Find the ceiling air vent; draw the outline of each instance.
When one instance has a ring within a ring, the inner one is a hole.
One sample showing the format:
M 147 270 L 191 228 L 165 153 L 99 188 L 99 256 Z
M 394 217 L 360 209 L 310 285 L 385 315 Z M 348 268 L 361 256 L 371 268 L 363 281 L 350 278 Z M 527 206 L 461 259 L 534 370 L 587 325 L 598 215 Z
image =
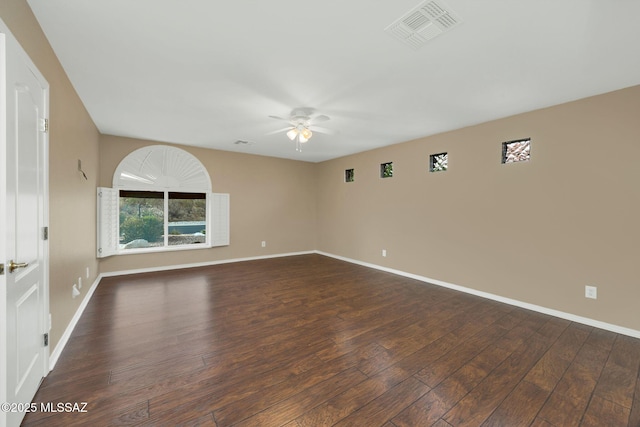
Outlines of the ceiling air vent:
M 408 12 L 385 29 L 385 31 L 414 49 L 418 49 L 428 41 L 458 25 L 462 21 L 452 11 L 443 6 L 442 2 L 427 0 Z

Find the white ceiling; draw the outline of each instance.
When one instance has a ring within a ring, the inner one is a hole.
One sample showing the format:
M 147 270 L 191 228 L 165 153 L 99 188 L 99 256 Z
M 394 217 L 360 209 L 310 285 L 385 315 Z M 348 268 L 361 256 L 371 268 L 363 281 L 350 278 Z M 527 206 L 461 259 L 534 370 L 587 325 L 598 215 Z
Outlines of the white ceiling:
M 461 18 L 461 24 L 414 50 L 386 33 L 384 29 L 420 3 L 416 0 L 262 0 L 27 0 L 72 83 L 101 133 L 317 162 L 495 119 L 634 85 L 640 84 L 640 0 L 436 0 Z M 284 126 L 269 115 L 287 117 L 295 107 L 308 107 L 332 119 L 321 125 L 336 132 L 335 136 L 316 133 L 299 154 L 284 133 L 266 135 Z M 251 144 L 235 145 L 236 140 L 248 140 Z

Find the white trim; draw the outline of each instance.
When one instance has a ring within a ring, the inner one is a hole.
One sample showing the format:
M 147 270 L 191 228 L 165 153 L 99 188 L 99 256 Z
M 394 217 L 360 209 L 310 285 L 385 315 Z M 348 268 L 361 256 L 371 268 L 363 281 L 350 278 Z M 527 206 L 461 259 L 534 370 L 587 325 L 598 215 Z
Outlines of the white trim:
M 206 206 L 207 218 L 205 222 L 207 231 L 206 236 L 206 242 L 197 244 L 170 245 L 168 229 L 169 225 L 168 211 L 169 191 L 164 190 L 163 242 L 162 246 L 153 246 L 142 248 L 124 249 L 123 245 L 119 245 L 120 226 L 119 221 L 120 199 L 119 195 L 120 189 L 115 188 L 97 187 L 97 237 L 96 254 L 97 258 L 103 258 L 111 256 L 167 252 L 186 250 L 208 249 L 213 247 L 229 245 L 230 233 L 230 194 L 206 192 Z
M 211 180 L 207 169 L 198 158 L 184 149 L 167 145 L 150 145 L 130 152 L 119 164 L 113 176 L 112 185 L 114 189 L 125 189 L 147 191 L 161 191 L 165 190 L 196 192 L 212 192 Z
M 97 237 L 96 254 L 97 258 L 101 258 L 116 255 L 118 251 L 119 237 L 119 214 L 118 210 L 119 196 L 119 191 L 115 189 L 103 187 L 97 187 L 97 195 L 96 200 L 97 206 L 96 210 L 97 214 Z
M 102 278 L 133 274 L 173 270 L 180 269 L 215 265 L 256 260 L 285 257 L 289 256 L 304 255 L 316 253 L 316 251 L 301 251 L 303 252 L 286 253 L 252 257 L 240 258 L 198 263 L 168 266 L 112 272 L 101 273 L 96 279 L 82 301 L 55 348 L 50 354 L 49 363 L 49 371 L 53 370 L 57 362 L 90 300 L 98 286 Z
M 398 270 L 352 259 L 320 251 L 315 251 L 315 253 L 344 261 L 406 277 L 443 287 L 488 299 L 541 313 L 594 327 L 629 336 L 636 338 L 640 338 L 640 331 L 568 313 L 549 308 L 512 299 L 466 287 Z
M 63 350 L 71 336 L 72 333 L 80 318 L 89 302 L 99 283 L 103 275 L 99 275 L 89 289 L 84 298 L 60 339 L 55 348 L 50 354 L 49 361 L 49 371 L 53 370 Z
M 211 193 L 207 196 L 210 200 L 208 207 L 209 211 L 208 212 L 209 217 L 207 233 L 207 240 L 212 247 L 227 246 L 230 244 L 230 194 L 226 193 Z
M 187 244 L 168 246 L 158 246 L 142 248 L 118 249 L 114 256 L 131 255 L 140 254 L 157 253 L 179 251 L 184 250 L 188 250 L 211 249 L 212 247 L 209 243 L 197 243 L 195 244 Z
M 473 295 L 560 318 L 584 324 L 590 326 L 633 337 L 640 338 L 640 331 L 591 319 L 504 297 L 480 291 L 470 288 L 394 269 L 360 261 L 316 250 L 306 251 L 221 260 L 199 263 L 186 264 L 120 271 L 101 273 L 92 285 L 66 329 L 55 349 L 51 354 L 49 362 L 50 369 L 53 369 L 81 316 L 102 278 L 133 274 L 155 272 L 216 265 L 257 260 L 309 254 L 318 254 L 347 262 L 413 279 Z
M 265 259 L 285 257 L 289 256 L 304 255 L 316 253 L 316 251 L 301 251 L 303 252 L 285 253 L 261 256 L 229 259 L 212 261 L 198 263 L 186 264 L 166 266 L 129 270 L 102 273 L 100 277 L 113 277 L 123 275 L 165 271 L 180 269 L 199 267 L 209 266 L 239 262 L 258 260 Z
M 0 212 L 0 263 L 5 263 L 6 259 L 6 208 L 6 153 L 6 118 L 7 110 L 6 106 L 7 102 L 6 89 L 6 57 L 8 40 L 6 34 L 8 30 L 0 17 L 0 130 L 0 169 L 3 173 L 0 173 Z M 2 323 L 0 326 L 0 403 L 7 402 L 7 385 L 8 381 L 7 366 L 7 343 L 6 324 L 5 320 L 7 315 L 6 304 L 6 273 L 0 276 L 0 319 Z M 6 413 L 0 410 L 0 426 L 6 425 Z

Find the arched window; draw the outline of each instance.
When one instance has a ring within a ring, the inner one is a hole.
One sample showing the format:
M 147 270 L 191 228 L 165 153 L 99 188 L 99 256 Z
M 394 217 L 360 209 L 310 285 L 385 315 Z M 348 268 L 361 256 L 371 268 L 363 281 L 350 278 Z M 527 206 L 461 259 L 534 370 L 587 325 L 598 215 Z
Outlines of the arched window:
M 121 161 L 114 174 L 113 181 L 113 188 L 126 188 L 156 191 L 165 189 L 176 190 L 202 191 L 211 192 L 211 182 L 207 170 L 197 158 L 184 150 L 170 146 L 156 145 L 142 148 L 131 153 Z
M 116 254 L 204 248 L 229 245 L 229 194 L 211 193 L 211 182 L 207 170 L 197 158 L 184 150 L 170 146 L 154 145 L 136 150 L 123 159 L 116 169 L 113 179 L 113 188 L 98 188 L 98 258 Z

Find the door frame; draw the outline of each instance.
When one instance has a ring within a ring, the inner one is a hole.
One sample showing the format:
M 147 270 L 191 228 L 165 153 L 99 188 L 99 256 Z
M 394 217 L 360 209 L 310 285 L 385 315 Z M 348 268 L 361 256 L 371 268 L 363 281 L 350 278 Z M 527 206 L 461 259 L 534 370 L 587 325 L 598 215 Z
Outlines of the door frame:
M 49 118 L 49 84 L 0 17 L 0 128 L 6 131 L 0 131 L 0 172 L 0 205 L 0 248 L 0 263 L 5 263 L 5 272 L 0 277 L 0 393 L 0 402 L 7 402 L 7 350 L 7 335 L 5 318 L 7 314 L 6 261 L 7 224 L 6 211 L 6 172 L 7 160 L 6 156 L 7 142 L 7 97 L 6 64 L 8 57 L 8 45 L 13 44 L 18 47 L 17 54 L 22 56 L 21 60 L 24 61 L 44 89 L 44 102 L 43 111 L 45 118 Z M 43 320 L 43 334 L 49 332 L 51 328 L 49 309 L 49 271 L 50 267 L 49 248 L 49 239 L 43 241 L 43 289 L 43 295 L 40 315 Z M 44 140 L 43 147 L 43 226 L 49 227 L 49 137 L 47 131 L 43 135 Z M 50 346 L 45 346 L 41 370 L 43 378 L 48 374 L 50 366 Z M 6 413 L 0 410 L 0 426 L 6 425 Z

